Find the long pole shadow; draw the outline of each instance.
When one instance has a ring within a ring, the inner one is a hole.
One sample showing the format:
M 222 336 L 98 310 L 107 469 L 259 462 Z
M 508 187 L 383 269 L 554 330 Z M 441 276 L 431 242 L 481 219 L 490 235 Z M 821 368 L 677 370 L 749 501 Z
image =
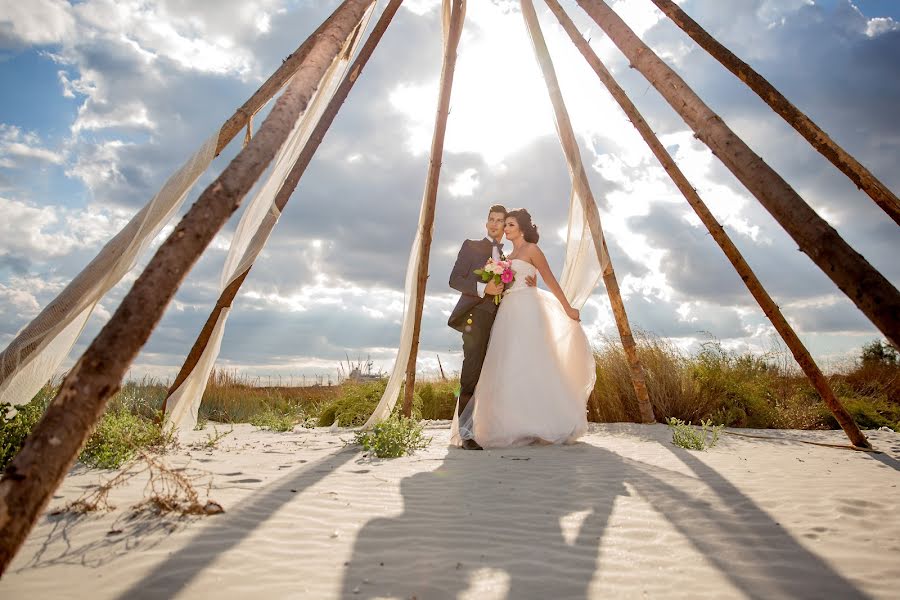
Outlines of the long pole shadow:
M 727 479 L 686 450 L 662 442 L 664 446 L 697 475 L 697 480 L 682 475 L 674 476 L 672 471 L 661 478 L 658 469 L 628 460 L 635 471 L 644 475 L 634 477 L 632 481 L 638 493 L 650 503 L 739 589 L 750 598 L 766 599 L 775 598 L 869 598 L 865 594 L 822 559 L 801 544 L 765 511 Z M 698 498 L 697 491 L 711 490 L 715 495 L 713 502 Z M 697 489 L 697 481 L 702 482 L 702 490 Z
M 222 518 L 222 522 L 218 524 L 213 523 L 119 596 L 119 600 L 174 597 L 218 557 L 238 545 L 256 529 L 302 491 L 316 484 L 334 470 L 353 459 L 358 453 L 357 449 L 344 448 L 321 460 L 307 464 L 245 500 L 232 509 L 226 518 Z

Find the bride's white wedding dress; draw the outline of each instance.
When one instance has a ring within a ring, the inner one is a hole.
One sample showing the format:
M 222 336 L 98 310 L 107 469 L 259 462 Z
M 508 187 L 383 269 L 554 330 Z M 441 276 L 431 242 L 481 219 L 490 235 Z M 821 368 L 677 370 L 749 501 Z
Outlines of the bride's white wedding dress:
M 590 345 L 580 323 L 569 318 L 559 301 L 549 292 L 525 284 L 525 277 L 536 275 L 536 267 L 520 258 L 511 260 L 516 275 L 497 312 L 481 374 L 473 396 L 460 417 L 455 412 L 451 432 L 451 444 L 460 445 L 463 438 L 472 438 L 484 448 L 519 446 L 534 443 L 572 443 L 587 430 L 586 404 L 596 378 L 595 365 Z

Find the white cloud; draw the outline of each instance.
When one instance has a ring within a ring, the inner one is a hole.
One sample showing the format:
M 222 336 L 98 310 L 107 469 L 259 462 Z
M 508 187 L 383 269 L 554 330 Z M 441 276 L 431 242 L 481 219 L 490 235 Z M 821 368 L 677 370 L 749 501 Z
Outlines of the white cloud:
M 866 26 L 866 35 L 871 38 L 873 38 L 888 32 L 900 30 L 900 24 L 889 17 L 877 17 L 868 20 Z
M 40 138 L 34 132 L 24 132 L 18 127 L 0 123 L 0 167 L 10 168 L 22 166 L 23 162 L 30 160 L 54 164 L 63 164 L 66 157 L 61 153 L 42 147 Z
M 120 182 L 124 179 L 118 167 L 120 150 L 127 145 L 119 140 L 114 140 L 98 144 L 76 157 L 75 162 L 66 172 L 68 176 L 80 179 L 89 189 L 94 190 L 102 184 Z
M 478 175 L 478 171 L 472 167 L 459 173 L 448 186 L 448 190 L 451 195 L 455 197 L 461 197 L 472 196 L 474 192 L 479 186 Z
M 76 30 L 76 24 L 69 4 L 62 0 L 0 0 L 0 43 L 5 37 L 12 42 L 27 45 L 42 45 L 57 44 L 72 38 Z
M 121 229 L 127 221 L 123 215 L 117 215 L 106 210 L 89 207 L 83 210 L 74 210 L 60 206 L 37 206 L 20 201 L 0 197 L 0 213 L 4 217 L 0 222 L 0 238 L 3 242 L 0 252 L 7 254 L 21 255 L 29 260 L 38 262 L 68 254 L 75 249 L 96 247 Z

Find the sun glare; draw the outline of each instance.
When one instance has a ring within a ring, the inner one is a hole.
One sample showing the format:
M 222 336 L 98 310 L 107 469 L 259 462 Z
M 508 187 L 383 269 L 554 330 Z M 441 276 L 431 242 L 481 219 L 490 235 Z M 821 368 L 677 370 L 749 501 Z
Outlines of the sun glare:
M 505 158 L 542 136 L 555 134 L 553 111 L 523 18 L 515 4 L 496 4 L 492 2 L 469 2 L 465 29 L 461 43 L 454 77 L 450 117 L 445 144 L 446 152 L 479 154 L 492 166 L 499 167 Z M 613 102 L 552 15 L 539 8 L 538 13 L 567 107 L 578 135 L 588 141 L 595 135 L 638 140 L 632 128 L 619 113 Z M 392 105 L 409 119 L 407 147 L 414 154 L 428 153 L 431 141 L 438 82 L 436 78 L 426 83 L 400 82 L 389 95 Z M 653 12 L 632 11 L 624 16 L 642 32 L 657 20 Z M 592 47 L 606 61 L 617 52 L 605 38 L 594 31 Z

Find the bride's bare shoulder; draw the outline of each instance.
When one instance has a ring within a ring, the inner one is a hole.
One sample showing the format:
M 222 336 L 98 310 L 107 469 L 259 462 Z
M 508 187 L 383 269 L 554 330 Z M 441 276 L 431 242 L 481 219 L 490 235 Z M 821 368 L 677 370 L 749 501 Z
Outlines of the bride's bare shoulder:
M 543 254 L 537 244 L 533 243 L 527 243 L 519 250 L 517 258 L 536 266 L 536 262 Z

